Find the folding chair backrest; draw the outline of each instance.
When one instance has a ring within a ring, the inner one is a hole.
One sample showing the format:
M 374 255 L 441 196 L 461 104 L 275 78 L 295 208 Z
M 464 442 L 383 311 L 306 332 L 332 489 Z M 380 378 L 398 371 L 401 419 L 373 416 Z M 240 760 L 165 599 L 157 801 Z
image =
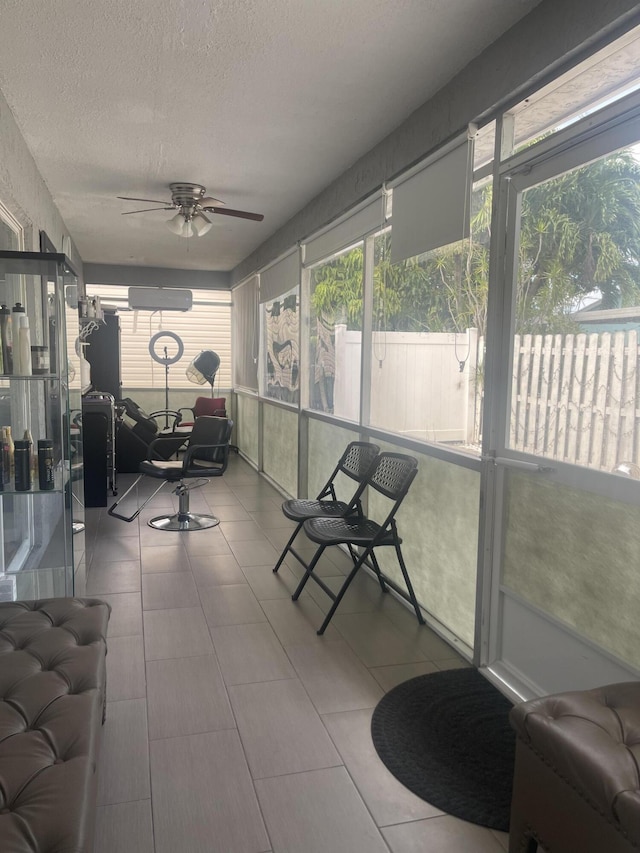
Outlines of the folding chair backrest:
M 398 503 L 404 498 L 418 470 L 417 461 L 414 457 L 397 453 L 383 452 L 379 456 L 368 480 L 368 485 L 390 499 Z
M 337 470 L 345 474 L 352 479 L 358 482 L 363 482 L 370 472 L 372 464 L 379 452 L 379 446 L 366 442 L 350 442 L 338 463 Z

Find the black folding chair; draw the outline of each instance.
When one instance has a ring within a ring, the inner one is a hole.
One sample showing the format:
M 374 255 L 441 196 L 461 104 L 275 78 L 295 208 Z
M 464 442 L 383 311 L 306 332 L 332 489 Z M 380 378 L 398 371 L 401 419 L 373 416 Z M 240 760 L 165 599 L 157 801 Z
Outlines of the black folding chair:
M 306 563 L 292 546 L 295 539 L 306 520 L 323 516 L 338 518 L 352 514 L 362 515 L 361 495 L 366 485 L 366 478 L 379 451 L 378 445 L 365 442 L 351 442 L 345 450 L 328 480 L 315 500 L 293 499 L 285 501 L 281 506 L 285 516 L 298 524 L 282 552 L 273 572 L 276 574 L 289 551 L 306 569 Z M 358 488 L 348 503 L 337 499 L 335 481 L 340 472 L 358 483 Z
M 310 577 L 334 600 L 317 634 L 322 635 L 358 570 L 365 564 L 375 572 L 383 592 L 389 587 L 413 605 L 419 624 L 425 623 L 410 580 L 400 547 L 402 540 L 398 534 L 395 516 L 417 472 L 417 461 L 412 457 L 403 454 L 383 452 L 378 456 L 364 485 L 374 489 L 392 502 L 391 508 L 384 521 L 380 524 L 362 515 L 350 515 L 340 518 L 319 517 L 306 520 L 303 525 L 304 531 L 308 538 L 319 545 L 292 597 L 296 601 Z M 313 571 L 326 547 L 345 543 L 350 549 L 361 548 L 353 567 L 339 591 L 335 593 Z M 406 592 L 381 571 L 374 550 L 382 546 L 394 546 L 408 592 Z

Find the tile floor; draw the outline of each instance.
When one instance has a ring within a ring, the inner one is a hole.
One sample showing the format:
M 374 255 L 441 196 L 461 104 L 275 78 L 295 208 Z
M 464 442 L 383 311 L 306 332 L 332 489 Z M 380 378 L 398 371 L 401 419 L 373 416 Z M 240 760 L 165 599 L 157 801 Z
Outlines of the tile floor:
M 276 576 L 270 571 L 292 528 L 280 511 L 281 496 L 240 458 L 233 455 L 226 475 L 191 494 L 192 509 L 214 513 L 222 520 L 218 528 L 190 533 L 155 531 L 145 521 L 173 505 L 171 492 L 159 494 L 139 519 L 129 524 L 109 517 L 105 508 L 87 511 L 87 594 L 105 599 L 113 606 L 108 643 L 108 702 L 99 777 L 96 853 L 389 853 L 504 853 L 508 836 L 445 815 L 401 786 L 378 759 L 369 737 L 370 714 L 385 690 L 416 674 L 464 665 L 452 649 L 425 627 L 416 632 L 415 616 L 365 576 L 356 579 L 323 637 L 315 635 L 329 600 L 311 581 L 297 604 L 289 598 L 300 571 L 291 559 Z M 329 584 L 339 583 L 346 565 L 344 556 L 330 548 L 319 569 Z M 121 495 L 131 477 L 119 477 Z

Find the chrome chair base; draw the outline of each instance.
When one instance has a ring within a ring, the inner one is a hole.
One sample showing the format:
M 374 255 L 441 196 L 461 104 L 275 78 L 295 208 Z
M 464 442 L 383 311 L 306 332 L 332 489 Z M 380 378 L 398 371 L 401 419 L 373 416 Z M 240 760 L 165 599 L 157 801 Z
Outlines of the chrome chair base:
M 190 512 L 184 513 L 179 512 L 169 516 L 160 516 L 152 518 L 147 522 L 150 527 L 160 530 L 171 531 L 188 531 L 208 529 L 216 526 L 221 522 L 218 518 L 210 515 L 196 514 Z

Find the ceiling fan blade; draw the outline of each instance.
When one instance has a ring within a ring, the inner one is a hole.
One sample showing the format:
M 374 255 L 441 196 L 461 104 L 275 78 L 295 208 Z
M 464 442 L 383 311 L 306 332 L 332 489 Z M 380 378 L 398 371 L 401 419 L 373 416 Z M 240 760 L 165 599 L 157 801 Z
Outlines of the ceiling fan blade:
M 129 215 L 144 212 L 159 210 L 167 210 L 172 211 L 175 209 L 172 207 L 160 207 L 158 208 L 154 208 L 146 209 L 131 211 L 124 212 L 120 215 Z
M 249 212 L 227 208 L 206 207 L 205 210 L 218 214 L 258 221 L 262 221 L 264 218 L 263 214 Z
M 128 200 L 153 203 L 164 205 L 170 203 L 165 200 L 155 200 L 143 198 L 127 197 L 122 197 L 118 196 L 117 198 L 123 200 Z
M 207 196 L 199 200 L 198 204 L 203 207 L 214 207 L 225 206 L 225 202 L 215 198 Z

